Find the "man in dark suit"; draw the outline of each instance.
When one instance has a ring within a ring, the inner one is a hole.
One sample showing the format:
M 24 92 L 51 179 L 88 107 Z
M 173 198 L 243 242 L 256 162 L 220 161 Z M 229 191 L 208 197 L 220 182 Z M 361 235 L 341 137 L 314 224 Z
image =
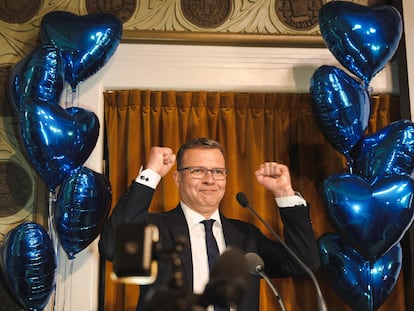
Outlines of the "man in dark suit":
M 99 247 L 101 255 L 108 260 L 113 260 L 115 249 L 115 232 L 118 226 L 127 223 L 134 223 L 143 225 L 154 224 L 159 228 L 161 246 L 165 248 L 173 248 L 183 236 L 189 241 L 181 253 L 186 287 L 192 292 L 200 294 L 208 282 L 209 274 L 204 226 L 201 221 L 205 219 L 214 219 L 213 228 L 214 235 L 221 253 L 228 247 L 236 247 L 244 253 L 255 252 L 264 260 L 265 273 L 270 277 L 291 277 L 305 274 L 304 270 L 281 244 L 268 238 L 253 225 L 243 221 L 227 218 L 219 212 L 219 206 L 225 192 L 227 172 L 224 153 L 221 145 L 216 141 L 205 138 L 199 138 L 191 141 L 181 147 L 176 156 L 169 147 L 153 147 L 146 167 L 140 170 L 139 174 L 126 193 L 118 202 L 102 232 Z M 305 200 L 293 190 L 288 166 L 275 162 L 265 162 L 255 173 L 258 183 L 273 193 L 284 225 L 285 242 L 311 270 L 316 271 L 320 265 L 317 243 L 312 230 L 308 207 Z M 148 210 L 156 187 L 162 177 L 166 175 L 175 164 L 177 158 L 177 169 L 174 173 L 174 181 L 179 190 L 181 201 L 176 208 L 164 213 L 149 213 Z M 259 310 L 259 276 L 251 278 L 247 292 L 237 306 L 237 311 L 250 311 Z M 169 263 L 160 258 L 157 284 L 164 283 Z M 137 310 L 143 310 L 148 286 L 141 286 L 140 297 Z

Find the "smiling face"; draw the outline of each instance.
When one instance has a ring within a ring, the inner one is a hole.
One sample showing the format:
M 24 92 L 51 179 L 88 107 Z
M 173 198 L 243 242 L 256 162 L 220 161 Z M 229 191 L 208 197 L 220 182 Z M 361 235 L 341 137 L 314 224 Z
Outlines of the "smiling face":
M 226 177 L 222 180 L 216 180 L 210 171 L 201 179 L 193 178 L 190 172 L 187 168 L 186 170 L 176 171 L 174 174 L 174 180 L 179 190 L 182 201 L 192 209 L 206 217 L 209 218 L 214 211 L 219 208 L 219 204 L 223 197 L 225 192 L 226 182 Z M 185 151 L 182 158 L 182 163 L 179 168 L 192 167 L 204 167 L 208 169 L 217 168 L 225 168 L 225 160 L 222 152 L 218 149 L 194 148 Z

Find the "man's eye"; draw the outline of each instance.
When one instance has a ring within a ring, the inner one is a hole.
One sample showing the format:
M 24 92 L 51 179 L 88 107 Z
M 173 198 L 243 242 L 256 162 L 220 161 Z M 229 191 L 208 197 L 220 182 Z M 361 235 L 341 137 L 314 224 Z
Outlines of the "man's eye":
M 202 168 L 193 168 L 193 173 L 199 174 L 204 172 L 204 169 Z
M 224 175 L 224 170 L 220 169 L 214 169 L 213 172 L 215 175 Z

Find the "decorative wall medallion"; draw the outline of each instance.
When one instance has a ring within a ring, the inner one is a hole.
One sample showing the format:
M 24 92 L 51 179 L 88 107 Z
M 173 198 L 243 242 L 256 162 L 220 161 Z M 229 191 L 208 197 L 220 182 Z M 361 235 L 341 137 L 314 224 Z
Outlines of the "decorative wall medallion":
M 0 20 L 9 23 L 16 24 L 20 24 L 24 23 L 28 21 L 35 16 L 39 11 L 42 5 L 43 1 L 39 0 L 19 0 L 21 1 L 13 0 L 4 0 L 0 2 Z
M 0 240 L 11 229 L 24 221 L 29 221 L 34 219 L 37 212 L 42 213 L 46 209 L 48 205 L 39 207 L 48 203 L 43 200 L 38 202 L 38 194 L 43 197 L 45 195 L 39 192 L 41 188 L 37 175 L 30 165 L 21 151 L 13 120 L 9 117 L 2 117 L 0 120 Z M 38 221 L 43 221 L 40 217 Z
M 7 116 L 12 116 L 12 110 L 7 97 L 7 91 L 9 83 L 9 76 L 11 68 L 11 66 L 3 66 L 5 67 L 0 67 L 0 117 L 2 116 L 6 117 Z
M 32 181 L 26 170 L 16 163 L 12 161 L 0 161 L 0 201 L 2 202 L 0 208 L 0 218 L 8 217 L 17 214 L 20 210 L 24 209 L 32 195 L 33 187 Z
M 86 0 L 85 3 L 88 14 L 101 13 L 106 13 L 114 15 L 122 21 L 123 23 L 127 21 L 132 17 L 135 12 L 137 5 L 137 0 L 124 0 L 120 1 L 106 0 Z
M 225 22 L 229 16 L 232 10 L 232 0 L 181 0 L 181 6 L 184 17 L 193 24 L 199 27 L 204 28 L 214 28 L 219 26 Z
M 325 0 L 278 0 L 275 7 L 276 13 L 280 21 L 286 26 L 292 29 L 302 31 L 311 29 L 318 25 L 318 16 L 320 8 L 328 1 Z

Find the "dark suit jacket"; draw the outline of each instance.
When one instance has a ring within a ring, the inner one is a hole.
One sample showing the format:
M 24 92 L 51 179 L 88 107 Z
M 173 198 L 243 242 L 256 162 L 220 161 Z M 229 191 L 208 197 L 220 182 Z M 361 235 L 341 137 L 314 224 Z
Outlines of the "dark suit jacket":
M 180 205 L 170 211 L 163 213 L 147 213 L 155 190 L 143 185 L 133 182 L 125 195 L 121 198 L 104 228 L 99 243 L 100 254 L 107 260 L 113 261 L 115 244 L 115 231 L 118 226 L 127 223 L 148 224 L 153 223 L 159 228 L 161 245 L 166 248 L 171 248 L 184 236 L 189 242 L 189 233 L 185 217 Z M 255 252 L 264 260 L 265 272 L 269 277 L 292 277 L 306 274 L 281 244 L 266 237 L 258 228 L 251 224 L 240 220 L 230 219 L 220 214 L 225 239 L 227 247 L 232 246 L 239 248 L 244 253 Z M 286 243 L 295 253 L 311 270 L 316 271 L 320 265 L 317 243 L 312 230 L 309 215 L 309 207 L 299 206 L 279 209 L 284 226 L 284 235 Z M 248 291 L 237 308 L 238 311 L 250 311 L 259 310 L 259 277 L 252 277 Z M 193 283 L 193 275 L 191 249 L 189 244 L 181 253 L 187 288 L 191 290 Z M 163 270 L 166 263 L 159 262 L 160 269 L 158 275 L 164 277 L 167 270 Z M 141 286 L 140 294 L 142 298 L 147 292 L 147 286 Z M 143 299 L 140 298 L 137 310 L 143 310 Z

